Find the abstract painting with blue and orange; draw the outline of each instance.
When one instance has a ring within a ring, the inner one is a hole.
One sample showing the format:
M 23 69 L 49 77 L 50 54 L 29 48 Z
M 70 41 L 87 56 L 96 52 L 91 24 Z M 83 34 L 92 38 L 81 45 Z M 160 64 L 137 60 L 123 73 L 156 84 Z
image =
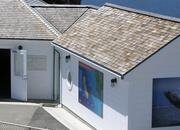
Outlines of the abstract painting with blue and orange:
M 87 65 L 80 62 L 79 63 L 79 102 L 87 108 L 98 115 L 98 116 L 103 117 L 103 73 Z

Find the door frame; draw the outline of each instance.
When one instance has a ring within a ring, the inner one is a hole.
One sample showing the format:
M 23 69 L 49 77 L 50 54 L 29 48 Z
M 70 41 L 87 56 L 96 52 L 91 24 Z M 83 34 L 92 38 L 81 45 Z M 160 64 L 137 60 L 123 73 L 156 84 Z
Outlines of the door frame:
M 62 85 L 61 82 L 62 84 L 61 79 L 61 58 L 60 53 L 54 46 L 53 48 L 53 100 L 57 102 L 58 104 L 62 104 Z M 59 94 L 59 99 L 57 100 L 55 100 L 55 88 L 56 90 L 55 81 L 56 83 L 55 78 L 56 69 L 55 62 L 56 62 L 55 59 L 55 53 L 59 54 L 58 55 L 59 64 L 58 67 L 59 73 L 58 71 L 59 83 L 59 91 L 58 96 Z

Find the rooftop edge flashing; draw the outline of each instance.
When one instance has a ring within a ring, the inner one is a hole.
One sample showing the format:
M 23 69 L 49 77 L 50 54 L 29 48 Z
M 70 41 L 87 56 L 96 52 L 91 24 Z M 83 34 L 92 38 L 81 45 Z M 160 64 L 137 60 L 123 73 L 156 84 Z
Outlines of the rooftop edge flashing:
M 44 5 L 31 5 L 32 8 L 40 7 L 43 8 L 89 8 L 96 9 L 96 10 L 100 8 L 98 6 L 90 5 L 69 5 L 65 4 L 61 5 L 55 4 L 46 4 Z
M 115 8 L 127 11 L 136 13 L 146 15 L 146 16 L 150 16 L 166 20 L 180 23 L 180 19 L 175 17 L 168 16 L 155 13 L 141 10 L 128 7 L 117 5 L 109 3 L 105 3 L 104 6 Z

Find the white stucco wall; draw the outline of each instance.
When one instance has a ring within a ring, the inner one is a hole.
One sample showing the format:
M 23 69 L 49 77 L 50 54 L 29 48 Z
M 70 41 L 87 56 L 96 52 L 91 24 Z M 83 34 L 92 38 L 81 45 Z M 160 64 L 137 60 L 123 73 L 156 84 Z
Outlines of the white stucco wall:
M 28 98 L 29 99 L 52 99 L 53 97 L 53 48 L 50 41 L 32 40 L 5 40 L 1 39 L 0 42 L 0 48 L 9 49 L 16 49 L 18 45 L 22 45 L 23 47 L 23 49 L 27 50 L 27 54 L 30 55 L 43 55 L 47 57 L 47 70 L 45 71 L 28 71 L 27 89 L 28 93 L 27 92 Z M 11 68 L 12 70 L 14 65 L 13 58 L 13 54 L 11 54 Z M 13 69 L 11 72 L 11 77 L 13 81 Z M 13 87 L 13 84 L 11 84 L 11 87 Z
M 98 130 L 127 130 L 127 122 L 128 118 L 127 114 L 128 110 L 128 83 L 127 83 L 119 77 L 107 71 L 106 70 L 78 57 L 62 49 L 58 48 L 55 48 L 60 52 L 61 56 L 61 65 L 62 87 L 62 103 L 72 111 L 84 120 L 90 124 Z M 100 117 L 82 105 L 78 102 L 78 83 L 79 65 L 79 61 L 92 67 L 100 71 L 104 74 L 104 83 L 103 81 L 104 86 L 103 95 L 104 93 L 103 104 L 104 102 L 103 109 L 103 118 Z M 68 91 L 67 80 L 67 75 L 68 71 L 70 71 L 72 75 L 73 85 L 72 91 Z M 111 86 L 111 79 L 116 77 L 118 79 L 118 83 L 113 89 Z M 71 55 L 71 59 L 67 64 L 65 61 L 65 56 L 70 54 Z
M 136 68 L 128 74 L 125 76 L 125 80 L 127 80 L 130 84 L 129 88 L 128 111 L 128 124 L 129 130 L 176 130 L 180 130 L 180 126 L 172 127 L 165 127 L 153 128 L 151 127 L 152 111 L 152 95 L 153 87 L 152 82 L 153 84 L 153 78 L 163 78 L 176 77 L 180 77 L 180 59 L 179 61 L 180 53 L 180 38 L 178 38 L 172 43 L 167 46 L 157 53 L 152 57 Z

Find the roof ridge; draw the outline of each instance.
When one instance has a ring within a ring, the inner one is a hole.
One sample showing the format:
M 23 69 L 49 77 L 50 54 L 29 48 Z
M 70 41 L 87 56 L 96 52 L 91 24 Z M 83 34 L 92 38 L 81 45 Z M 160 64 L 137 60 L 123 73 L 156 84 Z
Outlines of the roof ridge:
M 36 11 L 31 8 L 24 0 L 19 0 L 27 9 L 41 21 L 49 30 L 57 36 L 59 36 L 61 33 L 52 25 L 44 18 Z
M 55 4 L 49 4 L 41 5 L 37 4 L 39 5 L 33 5 L 30 7 L 43 7 L 41 8 L 45 7 L 44 8 L 50 7 L 48 8 L 88 8 L 99 9 L 99 6 L 91 5 L 71 5 L 65 4 L 61 5 Z
M 173 17 L 169 16 L 163 15 L 156 13 L 145 11 L 138 9 L 136 9 L 128 7 L 117 5 L 109 3 L 105 3 L 104 6 L 110 7 L 118 9 L 127 11 L 136 13 L 149 16 L 154 17 L 165 20 L 176 22 L 180 23 L 180 18 Z

